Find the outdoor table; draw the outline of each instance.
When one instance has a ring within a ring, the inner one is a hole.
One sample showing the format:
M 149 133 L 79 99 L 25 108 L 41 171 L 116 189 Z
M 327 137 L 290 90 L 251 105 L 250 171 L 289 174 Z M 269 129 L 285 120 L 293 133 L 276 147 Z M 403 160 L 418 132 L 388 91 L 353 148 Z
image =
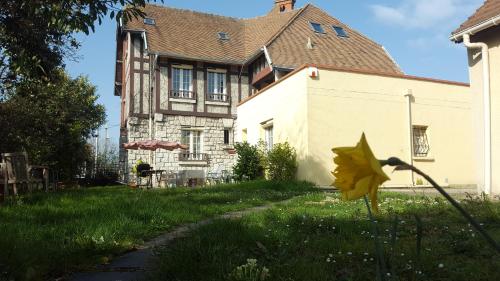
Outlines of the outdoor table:
M 140 173 L 142 173 L 147 176 L 149 177 L 149 183 L 147 186 L 147 188 L 153 188 L 153 184 L 152 179 L 154 174 L 154 176 L 158 183 L 161 178 L 163 173 L 167 171 L 165 170 L 145 170 Z

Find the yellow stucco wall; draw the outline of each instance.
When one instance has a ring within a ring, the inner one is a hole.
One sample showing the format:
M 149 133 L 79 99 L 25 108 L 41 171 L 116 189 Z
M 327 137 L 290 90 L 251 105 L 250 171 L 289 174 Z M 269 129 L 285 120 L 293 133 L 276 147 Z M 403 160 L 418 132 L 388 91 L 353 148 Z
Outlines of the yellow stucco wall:
M 297 151 L 299 166 L 298 175 L 301 179 L 305 176 L 306 170 L 305 160 L 308 153 L 307 134 L 308 127 L 307 118 L 307 78 L 303 70 L 301 72 L 274 86 L 261 94 L 256 96 L 247 102 L 238 107 L 236 141 L 240 141 L 245 140 L 252 144 L 257 144 L 262 135 L 262 123 L 272 120 L 274 133 L 274 143 L 278 143 L 288 141 Z M 246 130 L 246 134 L 242 132 Z
M 334 180 L 327 172 L 333 169 L 331 147 L 354 145 L 358 140 L 362 132 L 366 134 L 369 142 L 376 156 L 381 159 L 395 156 L 409 162 L 411 153 L 410 142 L 408 106 L 406 95 L 410 89 L 413 96 L 412 103 L 412 125 L 427 126 L 430 149 L 428 157 L 414 160 L 414 164 L 431 175 L 441 184 L 459 185 L 474 184 L 476 171 L 473 161 L 473 137 L 470 133 L 473 125 L 471 115 L 470 93 L 468 87 L 426 81 L 324 70 L 320 70 L 319 79 L 308 79 L 309 161 L 311 168 L 310 179 L 314 179 L 321 184 L 326 184 Z M 392 172 L 392 168 L 386 167 L 385 170 L 392 180 L 385 185 L 390 186 L 407 186 L 412 184 L 410 172 Z M 419 177 L 415 177 L 415 183 Z
M 427 126 L 430 145 L 430 156 L 414 163 L 419 167 L 428 172 L 439 182 L 453 185 L 474 184 L 477 177 L 473 159 L 473 137 L 470 133 L 473 127 L 469 87 L 433 82 L 320 69 L 318 80 L 308 77 L 306 68 L 286 80 L 267 90 L 238 108 L 238 131 L 248 127 L 248 140 L 255 143 L 259 135 L 257 131 L 262 121 L 274 118 L 275 142 L 287 140 L 297 149 L 299 161 L 299 178 L 311 181 L 321 185 L 330 185 L 333 179 L 329 172 L 334 169 L 332 147 L 355 145 L 364 131 L 376 155 L 380 159 L 395 156 L 408 161 L 410 152 L 410 141 L 407 99 L 404 95 L 411 89 L 414 99 L 412 106 L 413 124 Z M 400 186 L 407 186 L 411 184 L 411 176 L 409 172 L 392 173 L 390 168 L 385 169 L 392 179 L 387 185 Z
M 500 26 L 498 26 L 479 33 L 471 38 L 471 42 L 484 42 L 489 46 L 491 91 L 490 95 L 491 99 L 491 130 L 492 136 L 491 140 L 492 166 L 492 193 L 496 194 L 500 194 L 500 34 Z M 484 146 L 483 143 L 484 126 L 483 115 L 483 84 L 482 61 L 480 50 L 469 50 L 468 55 L 471 90 L 473 97 L 474 116 L 477 125 L 475 130 L 478 153 L 477 161 L 480 171 L 484 170 L 483 157 Z M 481 188 L 484 184 L 483 173 L 481 172 L 477 180 Z

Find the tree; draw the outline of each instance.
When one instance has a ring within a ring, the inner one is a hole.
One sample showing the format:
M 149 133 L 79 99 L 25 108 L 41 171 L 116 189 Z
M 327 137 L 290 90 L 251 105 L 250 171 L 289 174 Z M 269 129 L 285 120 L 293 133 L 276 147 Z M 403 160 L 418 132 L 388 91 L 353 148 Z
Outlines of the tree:
M 53 74 L 56 69 L 64 66 L 64 58 L 73 55 L 79 46 L 78 42 L 73 35 L 78 32 L 88 33 L 95 30 L 96 23 L 100 24 L 105 16 L 109 16 L 125 22 L 133 18 L 143 17 L 144 13 L 141 8 L 147 3 L 156 0 L 15 0 L 1 0 L 0 5 L 0 96 L 23 80 L 40 80 L 46 82 L 51 81 L 55 78 Z
M 96 89 L 84 76 L 72 80 L 62 69 L 54 72 L 53 83 L 47 84 L 40 81 L 24 81 L 16 87 L 14 93 L 9 93 L 10 98 L 0 104 L 0 152 L 27 151 L 32 162 L 51 165 L 60 172 L 62 177 L 68 179 L 75 175 L 78 171 L 79 167 L 88 157 L 92 157 L 91 151 L 86 144 L 86 140 L 105 120 L 105 111 L 103 106 L 96 103 L 97 99 Z
M 262 164 L 262 158 L 259 149 L 256 145 L 251 145 L 247 142 L 235 144 L 235 148 L 237 152 L 238 157 L 237 162 L 233 168 L 234 173 L 235 177 L 239 180 L 243 180 L 245 179 L 249 180 L 253 180 L 264 177 L 264 168 Z
M 279 181 L 287 181 L 296 179 L 297 165 L 297 156 L 295 148 L 291 147 L 288 142 L 275 144 L 271 150 L 267 154 L 267 164 L 269 179 Z

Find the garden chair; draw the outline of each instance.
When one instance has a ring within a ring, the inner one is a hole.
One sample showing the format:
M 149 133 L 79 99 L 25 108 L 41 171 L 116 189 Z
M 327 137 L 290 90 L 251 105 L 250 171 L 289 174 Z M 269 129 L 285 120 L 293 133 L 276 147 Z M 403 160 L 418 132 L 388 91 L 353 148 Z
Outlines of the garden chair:
M 42 183 L 47 190 L 48 186 L 48 167 L 42 166 L 30 166 L 28 160 L 28 155 L 24 152 L 19 153 L 5 153 L 1 154 L 4 173 L 4 195 L 5 197 L 9 195 L 9 186 L 12 185 L 12 190 L 14 195 L 18 195 L 18 186 L 25 186 L 28 191 L 31 191 L 33 184 L 38 184 Z
M 225 171 L 223 166 L 222 165 L 218 165 L 214 167 L 215 169 L 210 172 L 207 173 L 207 181 L 210 185 L 214 184 L 221 183 L 224 181 L 224 173 L 227 171 Z

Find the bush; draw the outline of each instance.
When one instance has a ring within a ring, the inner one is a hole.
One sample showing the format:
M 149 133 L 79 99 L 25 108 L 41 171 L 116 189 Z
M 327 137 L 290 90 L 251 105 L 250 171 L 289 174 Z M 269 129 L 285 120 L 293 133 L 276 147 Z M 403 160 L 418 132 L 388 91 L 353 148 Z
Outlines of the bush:
M 267 163 L 268 173 L 269 179 L 279 181 L 283 181 L 294 180 L 296 176 L 297 166 L 297 160 L 296 162 L 297 155 L 295 149 L 286 142 L 284 143 L 275 144 L 273 148 L 268 152 L 267 157 Z
M 251 145 L 246 142 L 235 144 L 235 148 L 237 152 L 238 156 L 237 162 L 233 169 L 235 177 L 239 180 L 243 180 L 245 179 L 250 180 L 254 180 L 263 177 L 263 173 L 264 169 L 261 163 L 261 155 L 257 146 Z

